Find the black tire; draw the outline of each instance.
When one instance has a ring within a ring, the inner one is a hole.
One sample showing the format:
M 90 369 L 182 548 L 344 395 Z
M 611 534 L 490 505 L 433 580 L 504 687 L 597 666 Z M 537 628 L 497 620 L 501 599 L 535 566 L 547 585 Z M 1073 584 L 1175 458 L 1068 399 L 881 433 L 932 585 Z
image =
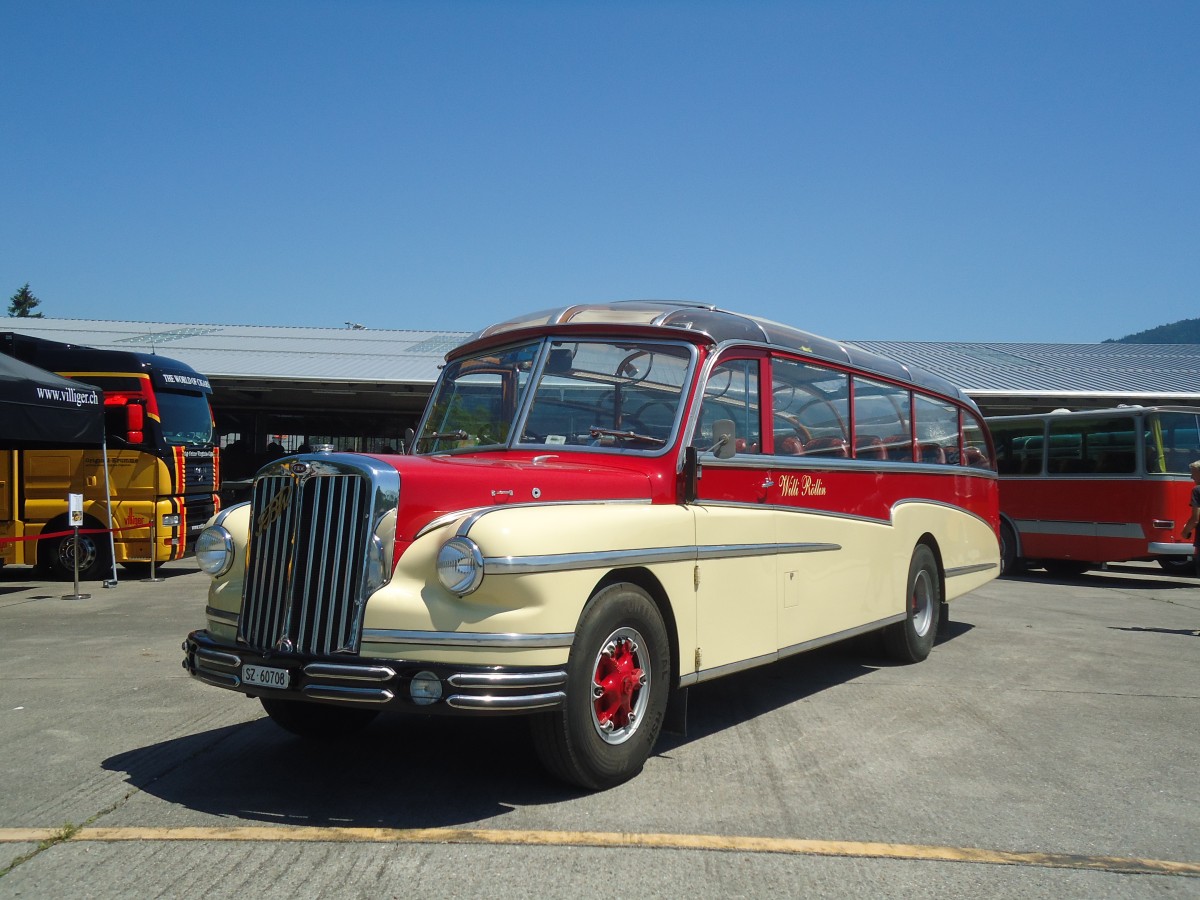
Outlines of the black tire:
M 1043 560 L 1043 566 L 1047 572 L 1053 576 L 1066 578 L 1079 576 L 1088 571 L 1093 566 L 1091 562 L 1071 560 Z
M 918 544 L 911 559 L 907 584 L 905 620 L 887 627 L 884 633 L 885 650 L 890 658 L 902 663 L 914 663 L 925 660 L 931 651 L 937 634 L 943 599 L 940 579 L 936 559 L 931 549 L 926 544 Z
M 75 554 L 78 545 L 79 559 L 78 576 L 81 581 L 104 580 L 111 572 L 107 535 L 81 534 L 48 539 L 43 547 L 38 548 L 38 562 L 51 578 L 62 581 L 73 581 L 75 577 Z
M 274 724 L 295 735 L 306 739 L 335 740 L 356 734 L 365 729 L 378 715 L 378 709 L 336 706 L 285 699 L 259 697 L 262 706 Z
M 1177 575 L 1191 575 L 1196 574 L 1196 563 L 1194 557 L 1188 556 L 1172 556 L 1170 557 L 1157 557 L 1156 560 L 1162 569 L 1169 573 Z
M 1018 543 L 1015 531 L 1007 521 L 1001 521 L 1000 533 L 1001 577 L 1020 575 L 1027 569 L 1025 563 L 1018 555 Z
M 639 773 L 657 741 L 665 717 L 671 679 L 669 642 L 662 616 L 648 595 L 641 589 L 625 582 L 607 587 L 592 597 L 582 612 L 568 661 L 567 697 L 562 709 L 532 718 L 531 730 L 536 751 L 545 768 L 560 780 L 591 790 L 602 790 L 623 783 Z

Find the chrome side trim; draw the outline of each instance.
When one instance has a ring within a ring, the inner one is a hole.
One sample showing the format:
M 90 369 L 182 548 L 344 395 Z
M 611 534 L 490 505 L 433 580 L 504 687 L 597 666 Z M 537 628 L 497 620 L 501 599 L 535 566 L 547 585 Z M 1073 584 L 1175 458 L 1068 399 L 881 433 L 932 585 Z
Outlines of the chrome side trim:
M 229 624 L 237 625 L 240 617 L 239 613 L 231 612 L 207 605 L 205 611 L 206 617 Z
M 568 675 L 564 670 L 533 673 L 457 673 L 446 678 L 447 683 L 456 688 L 489 687 L 508 688 L 531 687 L 548 687 L 564 683 Z
M 524 503 L 505 503 L 495 506 L 475 510 L 463 523 L 456 532 L 456 536 L 464 537 L 468 536 L 471 529 L 482 517 L 491 513 L 520 508 L 549 507 L 602 506 L 631 504 L 632 505 L 650 505 L 652 501 L 648 498 L 624 498 L 600 501 L 592 500 L 562 501 Z M 460 512 L 455 515 L 464 514 Z
M 234 654 L 227 653 L 201 648 L 196 651 L 196 657 L 197 663 L 205 663 L 224 668 L 234 668 L 239 669 L 242 664 L 241 658 Z
M 487 633 L 403 630 L 393 629 L 364 629 L 362 642 L 419 644 L 452 647 L 518 649 L 569 648 L 573 643 L 574 633 L 529 634 L 511 633 Z
M 233 675 L 227 675 L 210 671 L 197 666 L 192 675 L 203 681 L 221 687 L 235 689 L 241 685 L 240 677 Z
M 444 526 L 452 522 L 465 515 L 473 514 L 482 508 L 475 507 L 442 514 L 421 527 L 413 537 L 412 540 L 416 540 L 428 533 Z
M 987 571 L 999 568 L 998 564 L 990 563 L 983 563 L 947 568 L 944 575 L 948 578 L 972 574 L 983 571 Z
M 357 666 L 318 662 L 306 665 L 303 670 L 306 675 L 313 678 L 327 678 L 351 680 L 384 682 L 396 677 L 396 672 L 388 666 Z
M 305 696 L 315 699 L 333 700 L 343 702 L 371 704 L 385 704 L 391 702 L 395 696 L 391 690 L 379 688 L 344 687 L 331 685 L 308 685 L 301 689 Z
M 517 696 L 493 696 L 450 695 L 445 699 L 446 704 L 456 709 L 477 710 L 499 710 L 508 711 L 541 709 L 559 707 L 565 700 L 565 692 L 558 691 L 544 694 Z
M 1023 533 L 1034 534 L 1120 538 L 1144 538 L 1145 534 L 1139 523 L 1128 523 L 1112 522 L 1108 523 L 1061 520 L 1016 520 L 1016 524 Z
M 776 662 L 784 658 L 873 631 L 891 624 L 904 621 L 907 613 L 900 613 L 879 620 L 829 635 L 785 647 L 775 652 L 713 668 L 680 676 L 680 687 L 685 687 L 741 671 Z
M 774 544 L 756 544 L 685 546 L 623 550 L 598 551 L 519 557 L 484 557 L 484 575 L 545 573 L 626 565 L 644 565 L 686 561 L 766 556 L 793 553 L 824 552 L 840 550 L 840 545 L 823 543 L 778 543 Z

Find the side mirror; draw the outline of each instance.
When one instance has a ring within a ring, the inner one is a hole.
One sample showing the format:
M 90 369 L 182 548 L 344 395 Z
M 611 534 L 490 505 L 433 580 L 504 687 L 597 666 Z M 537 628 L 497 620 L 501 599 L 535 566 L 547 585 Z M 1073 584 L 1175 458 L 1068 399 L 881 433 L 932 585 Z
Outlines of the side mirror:
M 735 430 L 735 423 L 727 418 L 715 421 L 713 427 L 714 443 L 710 450 L 719 459 L 728 459 L 733 457 L 736 451 Z
M 139 404 L 130 404 L 125 407 L 126 417 L 126 441 L 131 444 L 142 444 L 144 440 L 145 408 Z

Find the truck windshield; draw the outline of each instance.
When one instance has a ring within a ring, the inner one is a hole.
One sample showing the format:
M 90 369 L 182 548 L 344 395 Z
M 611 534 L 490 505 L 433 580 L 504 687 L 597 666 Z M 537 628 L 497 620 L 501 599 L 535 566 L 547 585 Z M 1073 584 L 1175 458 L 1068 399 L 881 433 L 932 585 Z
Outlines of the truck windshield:
M 168 445 L 205 446 L 212 443 L 212 415 L 206 395 L 159 390 L 156 395 L 160 415 L 163 438 Z
M 417 453 L 436 453 L 511 445 L 595 448 L 655 452 L 665 449 L 678 423 L 684 388 L 691 370 L 693 352 L 688 344 L 631 340 L 588 340 L 538 341 L 453 362 L 447 366 L 435 392 L 421 435 L 417 438 Z M 534 373 L 540 371 L 532 397 L 527 397 Z M 524 416 L 519 429 L 515 428 L 519 416 Z

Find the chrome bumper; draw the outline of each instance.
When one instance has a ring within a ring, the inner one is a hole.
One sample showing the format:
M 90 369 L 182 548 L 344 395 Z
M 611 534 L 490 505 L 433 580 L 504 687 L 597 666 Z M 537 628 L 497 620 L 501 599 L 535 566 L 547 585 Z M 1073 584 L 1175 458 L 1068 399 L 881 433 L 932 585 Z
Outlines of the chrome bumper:
M 430 714 L 516 714 L 558 709 L 565 700 L 566 671 L 559 669 L 535 669 L 479 666 L 473 668 L 397 660 L 316 657 L 300 654 L 266 653 L 217 641 L 206 630 L 191 633 L 183 644 L 183 667 L 192 675 L 204 682 L 251 696 L 351 705 L 372 706 Z M 242 682 L 243 665 L 287 669 L 290 683 L 285 690 Z M 414 675 L 431 672 L 442 685 L 441 699 L 431 703 L 414 701 L 410 688 Z

